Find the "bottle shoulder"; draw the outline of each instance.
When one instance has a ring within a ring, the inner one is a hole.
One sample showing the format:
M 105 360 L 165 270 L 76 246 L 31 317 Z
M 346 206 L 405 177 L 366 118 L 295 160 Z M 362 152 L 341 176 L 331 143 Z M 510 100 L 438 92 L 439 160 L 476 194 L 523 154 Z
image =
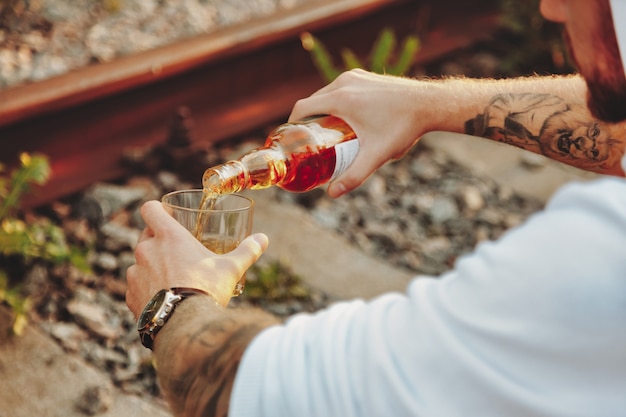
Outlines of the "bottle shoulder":
M 303 151 L 310 152 L 316 148 L 321 149 L 327 148 L 350 139 L 357 138 L 351 128 L 341 119 L 331 116 L 324 116 L 293 123 L 289 123 L 281 125 L 270 134 L 265 146 L 276 146 L 290 152 L 297 151 Z

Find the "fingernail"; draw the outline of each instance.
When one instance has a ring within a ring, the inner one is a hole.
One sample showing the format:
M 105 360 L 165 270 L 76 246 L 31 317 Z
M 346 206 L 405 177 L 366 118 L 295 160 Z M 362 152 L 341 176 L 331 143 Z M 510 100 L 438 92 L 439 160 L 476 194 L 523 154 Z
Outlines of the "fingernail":
M 264 249 L 268 247 L 269 241 L 268 237 L 265 234 L 261 233 L 255 233 L 253 237 L 254 241 L 258 243 L 260 247 Z
M 328 193 L 331 198 L 336 198 L 341 196 L 347 192 L 347 190 L 343 183 L 334 183 L 328 188 Z

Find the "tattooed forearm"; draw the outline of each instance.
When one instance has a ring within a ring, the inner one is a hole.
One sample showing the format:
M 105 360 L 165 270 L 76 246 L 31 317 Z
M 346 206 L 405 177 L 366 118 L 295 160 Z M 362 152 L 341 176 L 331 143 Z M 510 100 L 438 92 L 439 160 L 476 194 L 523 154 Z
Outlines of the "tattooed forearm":
M 238 366 L 245 349 L 255 336 L 265 328 L 278 322 L 276 318 L 258 310 L 245 310 L 225 309 L 217 306 L 210 300 L 203 297 L 191 297 L 179 306 L 168 323 L 159 334 L 155 342 L 155 356 L 157 364 L 157 372 L 162 390 L 176 416 L 227 416 L 230 397 Z
M 465 123 L 465 132 L 469 134 L 489 138 L 541 154 L 555 160 L 583 169 L 604 174 L 623 175 L 620 163 L 626 143 L 626 125 L 603 123 L 593 118 L 584 103 L 567 103 L 559 97 L 548 94 L 502 94 L 494 97 L 482 113 Z

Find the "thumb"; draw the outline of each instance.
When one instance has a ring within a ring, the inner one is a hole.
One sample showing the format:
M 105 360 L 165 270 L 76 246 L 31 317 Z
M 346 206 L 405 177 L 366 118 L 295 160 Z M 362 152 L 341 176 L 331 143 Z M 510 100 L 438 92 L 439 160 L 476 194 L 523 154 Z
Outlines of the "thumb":
M 233 255 L 241 259 L 246 266 L 246 269 L 257 261 L 267 248 L 269 244 L 269 239 L 264 233 L 256 233 L 243 240 L 233 251 L 229 252 L 229 255 Z
M 385 162 L 378 154 L 370 155 L 367 149 L 363 147 L 359 152 L 354 160 L 344 173 L 330 183 L 327 192 L 331 198 L 337 198 L 351 191 L 359 186 L 378 168 Z

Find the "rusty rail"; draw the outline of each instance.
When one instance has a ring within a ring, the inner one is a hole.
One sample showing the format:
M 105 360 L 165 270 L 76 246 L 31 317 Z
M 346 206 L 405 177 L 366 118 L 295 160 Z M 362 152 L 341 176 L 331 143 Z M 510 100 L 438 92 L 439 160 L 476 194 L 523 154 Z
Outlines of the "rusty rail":
M 310 94 L 322 86 L 322 81 L 300 43 L 299 34 L 304 31 L 312 32 L 336 53 L 338 48 L 349 47 L 359 53 L 366 54 L 382 27 L 393 27 L 399 36 L 416 33 L 424 44 L 417 55 L 418 63 L 424 63 L 490 35 L 497 24 L 497 13 L 487 0 L 483 7 L 469 6 L 454 0 L 425 1 L 407 0 L 323 0 L 294 10 L 107 63 L 91 66 L 51 79 L 0 91 L 0 162 L 13 165 L 21 151 L 42 152 L 51 159 L 52 175 L 47 185 L 25 203 L 31 207 L 77 191 L 96 181 L 118 178 L 126 173 L 119 160 L 127 149 L 164 142 L 178 107 L 185 106 L 191 109 L 195 122 L 194 140 L 201 143 L 221 141 L 285 118 L 296 100 Z

